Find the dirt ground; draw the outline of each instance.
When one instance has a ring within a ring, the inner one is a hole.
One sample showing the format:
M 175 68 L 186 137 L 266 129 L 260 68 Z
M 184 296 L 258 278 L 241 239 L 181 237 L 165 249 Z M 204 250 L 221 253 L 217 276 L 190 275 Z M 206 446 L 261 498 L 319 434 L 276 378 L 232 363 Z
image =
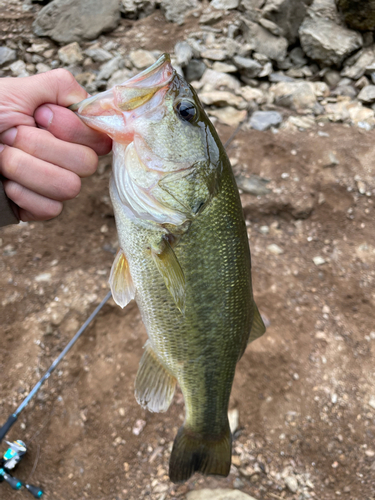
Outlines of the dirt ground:
M 228 479 L 194 477 L 184 486 L 171 485 L 166 474 L 170 447 L 184 414 L 183 401 L 178 394 L 167 414 L 150 414 L 140 408 L 133 397 L 134 380 L 146 335 L 137 307 L 133 302 L 124 311 L 110 302 L 17 422 L 8 437 L 27 441 L 30 452 L 17 473 L 24 480 L 37 464 L 30 481 L 44 486 L 47 499 L 175 499 L 194 488 L 238 485 L 258 500 L 273 498 L 299 498 L 283 486 L 282 473 L 311 478 L 310 496 L 323 500 L 339 497 L 361 500 L 375 498 L 375 373 L 374 274 L 375 252 L 374 215 L 374 133 L 336 125 L 318 129 L 329 136 L 319 136 L 317 131 L 301 133 L 241 131 L 228 151 L 237 172 L 257 174 L 270 180 L 270 193 L 261 197 L 242 195 L 252 249 L 255 296 L 260 309 L 270 323 L 266 334 L 249 347 L 238 365 L 230 406 L 239 410 L 240 427 L 234 443 L 234 465 Z M 106 292 L 108 275 L 116 246 L 115 224 L 108 198 L 109 158 L 103 158 L 98 173 L 84 182 L 82 194 L 67 205 L 61 217 L 50 222 L 25 224 L 1 229 L 0 294 L 1 307 L 0 384 L 0 419 L 4 422 Z M 28 498 L 28 492 L 15 493 L 1 484 L 1 499 Z M 333 167 L 324 167 L 333 153 L 339 163 Z M 229 128 L 219 128 L 224 141 L 230 134 Z M 283 253 L 273 253 L 267 248 L 275 243 Z M 318 255 L 326 261 L 317 267 L 312 260 Z M 358 192 L 363 182 L 368 196 Z M 144 428 L 137 436 L 135 428 Z
M 263 196 L 242 195 L 252 252 L 254 294 L 260 310 L 269 323 L 267 333 L 249 347 L 237 367 L 230 407 L 239 411 L 239 428 L 235 435 L 232 472 L 227 479 L 194 477 L 185 485 L 170 484 L 167 474 L 171 444 L 184 416 L 183 397 L 178 393 L 166 414 L 152 414 L 140 409 L 133 396 L 134 379 L 147 335 L 134 302 L 123 310 L 110 301 L 8 434 L 9 439 L 23 439 L 29 446 L 29 452 L 16 473 L 19 478 L 44 487 L 46 499 L 61 500 L 164 500 L 183 499 L 189 490 L 207 487 L 236 487 L 259 500 L 301 498 L 375 500 L 375 222 L 375 132 L 365 132 L 342 125 L 326 125 L 303 133 L 240 131 L 228 149 L 236 174 L 256 174 L 269 180 L 270 192 Z M 108 196 L 109 156 L 100 161 L 98 173 L 84 181 L 80 196 L 67 204 L 62 215 L 51 222 L 26 224 L 0 229 L 0 424 L 7 419 L 108 290 L 108 278 L 117 243 L 114 219 Z M 0 484 L 1 500 L 31 498 L 27 491 L 13 492 L 6 484 Z M 300 492 L 294 493 L 284 485 L 286 477 L 296 478 Z M 14 24 L 20 32 L 18 20 L 2 14 L 12 32 Z M 153 19 L 160 41 L 165 39 L 165 28 Z M 224 142 L 234 132 L 227 127 L 218 127 Z M 191 27 L 171 27 L 175 38 Z M 130 21 L 124 21 L 114 36 L 119 36 Z M 24 35 L 29 22 L 24 15 Z M 148 33 L 146 20 L 140 22 Z M 127 34 L 130 49 L 132 36 Z

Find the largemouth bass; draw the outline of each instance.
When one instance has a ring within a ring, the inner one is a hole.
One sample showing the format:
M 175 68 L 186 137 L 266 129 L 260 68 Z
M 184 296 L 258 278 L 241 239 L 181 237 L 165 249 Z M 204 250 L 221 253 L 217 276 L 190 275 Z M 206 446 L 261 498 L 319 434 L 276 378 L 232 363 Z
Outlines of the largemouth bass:
M 86 124 L 109 135 L 113 140 L 113 171 L 110 188 L 120 246 L 111 271 L 110 282 L 114 300 L 124 308 L 131 299 L 136 300 L 149 336 L 135 382 L 135 396 L 141 406 L 153 412 L 165 412 L 170 405 L 178 382 L 184 396 L 186 415 L 184 425 L 179 429 L 171 453 L 169 475 L 172 482 L 185 481 L 196 471 L 206 474 L 229 475 L 231 460 L 231 437 L 227 414 L 230 394 L 236 366 L 248 343 L 263 334 L 265 329 L 252 295 L 250 250 L 240 199 L 228 158 L 217 134 L 204 111 L 194 90 L 172 68 L 169 56 L 164 54 L 154 65 L 121 85 L 83 101 L 72 107 Z

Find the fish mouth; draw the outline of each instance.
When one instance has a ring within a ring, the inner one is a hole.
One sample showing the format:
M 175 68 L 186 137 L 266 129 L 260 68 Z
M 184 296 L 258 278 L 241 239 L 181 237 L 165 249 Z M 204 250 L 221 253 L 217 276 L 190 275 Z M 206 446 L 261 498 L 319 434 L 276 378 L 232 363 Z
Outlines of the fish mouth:
M 88 98 L 78 103 L 72 105 L 68 108 L 76 112 L 83 119 L 90 119 L 90 125 L 93 125 L 93 117 L 101 117 L 101 123 L 104 116 L 120 115 L 123 111 L 131 111 L 141 106 L 150 100 L 156 92 L 169 84 L 173 79 L 175 72 L 172 66 L 169 54 L 163 54 L 154 64 L 135 76 L 121 84 L 115 86 L 109 90 Z M 100 125 L 96 128 L 100 129 Z

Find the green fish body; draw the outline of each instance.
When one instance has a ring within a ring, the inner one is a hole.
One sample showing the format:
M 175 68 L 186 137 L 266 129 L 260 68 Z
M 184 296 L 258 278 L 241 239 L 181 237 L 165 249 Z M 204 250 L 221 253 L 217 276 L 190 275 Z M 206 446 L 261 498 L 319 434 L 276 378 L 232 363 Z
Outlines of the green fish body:
M 231 438 L 227 414 L 230 394 L 236 366 L 248 343 L 263 334 L 265 329 L 252 295 L 250 250 L 239 195 L 228 158 L 215 130 L 203 110 L 195 92 L 170 66 L 169 57 L 164 55 L 155 65 L 123 85 L 82 102 L 77 107 L 78 113 L 87 124 L 108 133 L 114 138 L 114 158 L 110 192 L 115 215 L 120 247 L 111 272 L 110 283 L 115 301 L 123 307 L 134 297 L 137 303 L 149 336 L 135 382 L 135 397 L 143 407 L 155 412 L 165 412 L 171 403 L 177 381 L 183 393 L 186 412 L 185 420 L 176 437 L 170 459 L 170 477 L 173 482 L 186 481 L 196 470 L 206 474 L 228 475 L 231 461 Z

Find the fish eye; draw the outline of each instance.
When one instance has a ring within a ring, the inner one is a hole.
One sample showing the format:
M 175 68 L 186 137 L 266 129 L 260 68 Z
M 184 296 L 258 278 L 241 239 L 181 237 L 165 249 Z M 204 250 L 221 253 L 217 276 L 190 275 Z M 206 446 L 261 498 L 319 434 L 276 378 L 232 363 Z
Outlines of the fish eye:
M 184 101 L 179 101 L 175 107 L 176 110 L 182 120 L 190 122 L 193 122 L 197 115 L 197 110 L 195 106 L 191 101 L 183 100 Z

